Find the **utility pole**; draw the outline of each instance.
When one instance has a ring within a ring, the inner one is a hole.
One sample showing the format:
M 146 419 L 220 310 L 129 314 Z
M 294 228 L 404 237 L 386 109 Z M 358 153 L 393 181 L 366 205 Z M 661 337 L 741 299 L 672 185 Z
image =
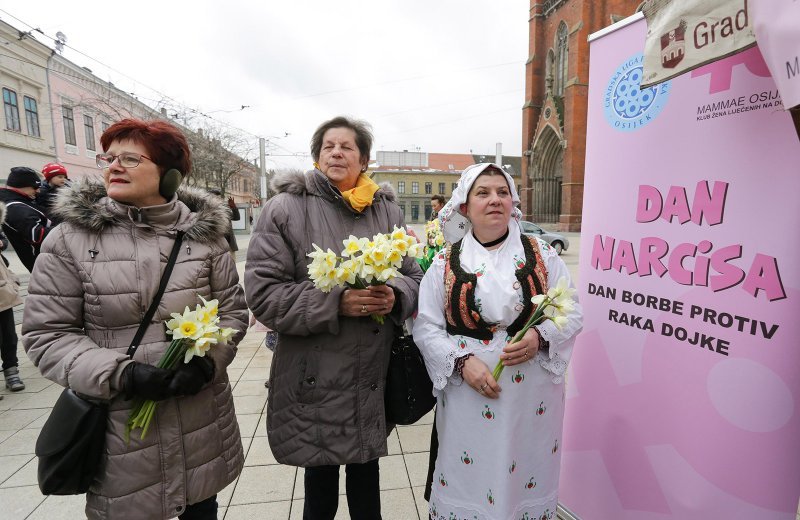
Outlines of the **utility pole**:
M 263 138 L 259 138 L 260 156 L 260 183 L 261 203 L 261 207 L 266 202 L 268 195 L 267 189 L 266 168 L 265 164 L 266 152 L 266 139 L 262 137 Z

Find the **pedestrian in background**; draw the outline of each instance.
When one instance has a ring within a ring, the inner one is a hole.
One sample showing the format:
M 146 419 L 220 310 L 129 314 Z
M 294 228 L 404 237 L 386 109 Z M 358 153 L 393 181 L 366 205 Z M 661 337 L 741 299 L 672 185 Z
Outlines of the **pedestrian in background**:
M 7 213 L 2 228 L 21 261 L 28 271 L 32 271 L 43 241 L 52 228 L 51 223 L 45 214 L 35 203 L 36 195 L 40 187 L 40 179 L 36 171 L 27 167 L 13 167 L 10 171 L 5 187 L 0 190 L 0 202 L 5 202 Z
M 236 253 L 239 249 L 232 227 L 232 221 L 239 221 L 241 217 L 239 210 L 233 198 L 229 196 L 227 200 L 227 205 L 229 209 L 228 228 L 225 234 L 225 238 L 228 243 L 235 264 L 236 261 Z M 211 188 L 207 190 L 212 194 L 222 199 L 222 191 L 216 188 Z
M 23 303 L 19 293 L 20 286 L 18 280 L 8 267 L 9 263 L 5 257 L 0 254 L 3 261 L 0 265 L 0 355 L 6 388 L 13 392 L 24 390 L 25 386 L 19 375 L 17 351 L 18 345 L 14 316 L 13 307 Z M 0 249 L 4 251 L 8 246 L 8 238 L 0 231 Z M 6 213 L 6 205 L 0 202 L 0 225 L 5 221 Z
M 22 328 L 25 351 L 45 377 L 88 398 L 109 401 L 105 449 L 100 472 L 87 493 L 86 516 L 91 519 L 217 519 L 217 494 L 240 475 L 244 458 L 227 369 L 246 328 L 247 308 L 225 237 L 227 210 L 223 201 L 195 188 L 176 189 L 192 167 L 189 146 L 182 132 L 168 122 L 126 119 L 111 125 L 100 138 L 104 153 L 97 154 L 97 165 L 103 169 L 104 184 L 89 182 L 74 183 L 57 199 L 55 210 L 63 219 L 46 240 L 31 279 Z M 202 357 L 195 356 L 172 371 L 156 367 L 171 342 L 164 324 L 171 314 L 199 304 L 199 296 L 218 301 L 219 326 L 238 330 L 230 341 L 216 344 Z M 125 353 L 158 289 L 161 275 L 179 232 L 184 233 L 175 265 L 155 314 L 132 360 Z M 126 443 L 126 423 L 136 398 L 160 402 L 149 433 L 143 440 L 135 431 Z
M 445 199 L 442 195 L 436 194 L 431 197 L 431 203 L 432 211 L 430 220 L 434 220 L 439 217 L 437 216 L 445 204 Z
M 398 326 L 415 311 L 421 270 L 413 258 L 406 257 L 400 270 L 404 276 L 366 289 L 335 287 L 327 294 L 314 287 L 308 275 L 309 255 L 314 245 L 339 252 L 348 236 L 367 237 L 404 227 L 403 216 L 392 191 L 379 187 L 366 174 L 373 138 L 367 123 L 339 116 L 318 126 L 310 143 L 316 169 L 305 173 L 290 173 L 275 179 L 272 186 L 276 194 L 267 201 L 255 227 L 248 251 L 245 278 L 247 300 L 257 320 L 277 332 L 277 341 L 271 367 L 267 414 L 267 432 L 271 450 L 279 463 L 304 467 L 304 519 L 333 520 L 338 509 L 340 465 L 346 465 L 346 492 L 350 518 L 357 520 L 380 520 L 379 458 L 387 454 L 387 429 L 384 404 L 384 389 L 392 341 Z M 379 325 L 369 314 L 384 316 L 386 321 Z
M 42 210 L 53 225 L 57 225 L 61 221 L 52 214 L 53 203 L 58 192 L 61 188 L 67 184 L 68 180 L 67 170 L 64 166 L 58 163 L 47 163 L 42 169 L 42 173 L 45 177 L 45 181 L 41 186 L 36 196 L 36 204 Z

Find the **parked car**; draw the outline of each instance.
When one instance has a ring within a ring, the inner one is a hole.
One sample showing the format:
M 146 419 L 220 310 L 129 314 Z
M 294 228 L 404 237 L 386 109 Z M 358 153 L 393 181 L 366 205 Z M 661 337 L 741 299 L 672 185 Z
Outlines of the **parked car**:
M 558 233 L 546 231 L 536 224 L 528 221 L 519 221 L 523 234 L 535 236 L 548 243 L 554 248 L 559 255 L 569 247 L 569 242 L 566 237 Z

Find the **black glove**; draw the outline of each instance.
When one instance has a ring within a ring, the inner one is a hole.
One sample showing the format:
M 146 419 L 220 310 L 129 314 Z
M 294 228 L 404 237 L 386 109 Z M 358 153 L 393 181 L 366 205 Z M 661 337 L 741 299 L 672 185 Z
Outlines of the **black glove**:
M 169 392 L 175 396 L 188 396 L 197 394 L 203 387 L 207 383 L 213 379 L 214 371 L 214 365 L 212 360 L 207 357 L 203 357 L 193 356 L 188 363 L 180 363 L 176 369 L 173 377 L 169 384 Z
M 126 400 L 131 400 L 134 396 L 148 400 L 158 401 L 166 399 L 173 395 L 169 388 L 171 382 L 174 376 L 174 371 L 160 368 L 145 363 L 133 362 L 128 365 L 123 371 L 122 376 L 122 385 Z

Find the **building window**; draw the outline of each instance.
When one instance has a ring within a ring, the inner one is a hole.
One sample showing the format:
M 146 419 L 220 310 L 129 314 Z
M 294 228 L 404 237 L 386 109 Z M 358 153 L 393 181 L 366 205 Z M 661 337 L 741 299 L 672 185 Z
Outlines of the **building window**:
M 92 151 L 96 150 L 95 141 L 95 135 L 93 123 L 93 118 L 87 115 L 84 115 L 84 125 L 86 144 L 86 149 Z
M 426 182 L 425 185 L 425 194 L 430 195 L 432 194 L 432 183 L 430 182 Z
M 104 132 L 109 128 L 110 124 L 104 121 L 102 122 L 101 123 L 101 129 L 102 133 L 106 133 Z
M 451 184 L 451 195 L 453 191 L 455 191 L 458 185 L 458 183 L 454 182 L 452 183 Z
M 415 222 L 419 220 L 419 205 L 417 204 L 412 204 L 411 207 L 411 218 L 412 222 Z
M 401 212 L 404 218 L 405 218 L 406 210 L 406 206 L 404 203 L 400 203 L 399 206 L 401 210 Z
M 17 95 L 16 92 L 6 88 L 2 88 L 3 94 L 4 109 L 6 121 L 6 129 L 18 132 L 21 132 Z
M 568 30 L 566 24 L 562 21 L 558 28 L 556 41 L 557 47 L 556 57 L 555 86 L 555 96 L 563 96 L 565 84 L 567 79 L 568 36 Z
M 412 181 L 412 194 L 418 194 L 419 192 L 419 182 L 415 181 Z
M 40 133 L 37 104 L 36 100 L 27 96 L 24 96 L 24 103 L 28 133 L 30 136 L 40 137 Z
M 425 216 L 425 220 L 427 221 L 431 219 L 432 211 L 432 206 L 429 204 L 425 204 L 425 210 L 424 208 Z
M 438 185 L 438 194 L 443 195 L 445 194 L 445 184 L 444 182 L 440 182 Z
M 405 192 L 405 181 L 398 181 L 398 193 L 400 194 L 404 194 Z
M 65 141 L 67 145 L 76 145 L 76 136 L 75 131 L 73 109 L 70 107 L 62 106 L 62 112 L 64 128 L 65 137 Z

